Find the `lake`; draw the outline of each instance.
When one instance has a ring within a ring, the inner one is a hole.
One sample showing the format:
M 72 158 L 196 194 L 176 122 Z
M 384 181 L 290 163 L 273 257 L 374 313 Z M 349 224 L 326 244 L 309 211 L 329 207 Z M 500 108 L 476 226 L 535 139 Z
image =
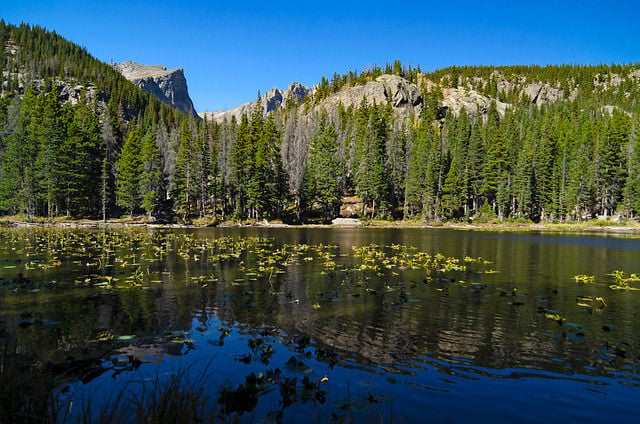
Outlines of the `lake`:
M 640 272 L 640 239 L 597 235 L 477 232 L 442 229 L 220 228 L 194 229 L 1 229 L 0 234 L 0 345 L 5 363 L 30 364 L 23 380 L 28 382 L 36 368 L 60 407 L 55 413 L 60 421 L 75 421 L 86 415 L 96 419 L 128 397 L 142 403 L 173 376 L 208 400 L 202 408 L 217 419 L 259 422 L 506 422 L 636 422 L 640 395 L 640 290 L 632 274 Z M 26 403 L 30 395 L 27 389 L 12 405 Z

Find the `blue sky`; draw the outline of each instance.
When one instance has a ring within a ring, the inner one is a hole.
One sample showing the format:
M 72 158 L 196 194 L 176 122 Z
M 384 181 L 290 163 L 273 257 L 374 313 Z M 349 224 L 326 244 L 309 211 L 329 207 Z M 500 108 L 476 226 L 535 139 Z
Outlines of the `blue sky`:
M 146 64 L 164 64 L 169 68 L 184 67 L 191 96 L 198 112 L 230 108 L 256 98 L 258 90 L 264 92 L 273 87 L 286 88 L 291 81 L 313 86 L 321 77 L 399 60 L 429 71 L 451 65 L 482 64 L 636 63 L 640 61 L 640 5 L 635 1 L 532 1 L 528 2 L 477 0 L 403 2 L 383 1 L 242 1 L 113 1 L 0 0 L 0 16 L 10 23 L 26 22 L 46 27 L 83 46 L 93 55 L 106 62 L 130 60 Z

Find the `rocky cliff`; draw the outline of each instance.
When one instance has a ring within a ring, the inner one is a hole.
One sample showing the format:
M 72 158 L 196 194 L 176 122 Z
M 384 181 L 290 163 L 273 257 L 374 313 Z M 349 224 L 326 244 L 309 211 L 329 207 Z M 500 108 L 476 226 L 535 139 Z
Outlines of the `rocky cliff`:
M 282 107 L 286 106 L 287 102 L 292 102 L 299 103 L 303 101 L 305 97 L 313 93 L 313 90 L 296 82 L 290 84 L 286 91 L 278 88 L 273 88 L 260 98 L 264 113 L 270 113 Z M 243 104 L 233 109 L 198 113 L 201 118 L 220 122 L 224 120 L 230 120 L 233 116 L 238 120 L 244 114 L 250 115 L 256 105 L 256 101 Z
M 499 114 L 503 117 L 508 108 L 530 105 L 538 107 L 564 100 L 574 100 L 580 95 L 581 87 L 574 78 L 564 85 L 552 80 L 540 81 L 524 74 L 505 74 L 498 69 L 483 77 L 464 78 L 446 74 L 430 79 L 424 74 L 418 74 L 413 83 L 397 75 L 384 74 L 362 84 L 348 85 L 319 99 L 317 87 L 309 88 L 293 82 L 286 91 L 274 87 L 261 97 L 261 106 L 266 114 L 283 108 L 291 101 L 298 103 L 304 102 L 305 106 L 297 110 L 298 118 L 308 122 L 308 117 L 324 110 L 330 116 L 336 117 L 340 105 L 346 108 L 351 106 L 358 107 L 366 98 L 367 104 L 390 104 L 397 118 L 401 120 L 411 119 L 419 115 L 423 107 L 425 93 L 436 91 L 442 94 L 439 103 L 442 112 L 450 112 L 458 116 L 463 109 L 470 115 L 484 115 L 494 103 Z M 597 92 L 611 91 L 615 92 L 626 84 L 634 84 L 640 81 L 640 69 L 635 69 L 624 75 L 614 73 L 596 74 L 592 84 Z M 258 102 L 250 102 L 230 110 L 201 113 L 201 117 L 220 122 L 234 117 L 238 120 L 242 114 L 250 114 Z
M 420 87 L 399 76 L 386 74 L 364 84 L 348 87 L 330 95 L 318 102 L 313 102 L 306 112 L 317 112 L 323 109 L 332 114 L 341 105 L 346 108 L 351 106 L 358 107 L 365 99 L 368 104 L 390 103 L 397 117 L 403 119 L 418 115 L 423 107 L 423 95 Z M 444 97 L 440 105 L 458 115 L 463 108 L 470 114 L 485 113 L 492 101 L 495 101 L 499 113 L 503 115 L 508 105 L 498 100 L 484 96 L 472 89 L 460 88 L 456 89 L 446 88 L 442 90 Z M 314 96 L 316 88 L 305 87 L 297 83 L 292 83 L 286 91 L 274 88 L 261 97 L 261 103 L 265 113 L 269 113 L 285 106 L 289 100 L 300 104 L 307 96 Z M 253 110 L 257 102 L 249 102 L 230 110 L 200 113 L 200 117 L 220 122 L 225 119 L 230 120 L 233 116 L 238 120 L 243 113 L 250 114 Z M 426 80 L 423 85 L 428 89 L 436 84 Z
M 197 116 L 191 99 L 189 95 L 185 76 L 182 68 L 168 70 L 165 66 L 159 65 L 143 65 L 128 61 L 113 65 L 124 77 L 146 92 L 158 98 L 165 103 L 183 112 L 188 115 Z

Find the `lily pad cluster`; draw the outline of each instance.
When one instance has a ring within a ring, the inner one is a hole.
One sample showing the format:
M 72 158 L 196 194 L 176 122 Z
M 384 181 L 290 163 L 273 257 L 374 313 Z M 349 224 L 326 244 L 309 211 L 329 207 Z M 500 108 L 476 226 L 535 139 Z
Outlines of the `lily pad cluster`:
M 204 286 L 224 280 L 219 272 L 222 266 L 232 265 L 243 274 L 242 280 L 264 281 L 268 287 L 275 290 L 273 283 L 277 274 L 283 274 L 291 266 L 310 264 L 319 265 L 323 274 L 358 272 L 369 272 L 382 276 L 386 271 L 395 274 L 407 270 L 422 270 L 426 279 L 433 274 L 468 270 L 469 266 L 483 266 L 488 262 L 478 258 L 452 258 L 439 253 L 431 254 L 412 247 L 399 245 L 381 246 L 374 244 L 351 248 L 345 253 L 337 246 L 328 245 L 288 244 L 278 245 L 274 239 L 254 237 L 200 237 L 194 234 L 165 231 L 149 231 L 145 229 L 122 229 L 110 231 L 76 231 L 68 229 L 35 228 L 31 229 L 0 229 L 0 236 L 4 241 L 0 247 L 0 254 L 4 259 L 3 287 L 11 289 L 53 287 L 95 287 L 105 289 L 116 289 L 140 287 L 147 288 L 163 281 L 162 274 L 167 272 L 167 257 L 189 263 L 201 263 L 205 273 L 189 277 L 191 281 Z M 66 275 L 72 270 L 74 277 L 72 281 L 64 278 L 51 280 L 57 270 Z
M 632 282 L 640 282 L 640 276 L 633 273 L 628 275 L 623 271 L 619 270 L 615 270 L 611 273 L 607 275 L 613 277 L 613 282 L 609 284 L 609 288 L 616 290 L 639 290 L 639 289 L 629 284 Z M 581 284 L 595 284 L 596 280 L 595 276 L 580 274 L 582 275 L 574 275 L 574 282 Z

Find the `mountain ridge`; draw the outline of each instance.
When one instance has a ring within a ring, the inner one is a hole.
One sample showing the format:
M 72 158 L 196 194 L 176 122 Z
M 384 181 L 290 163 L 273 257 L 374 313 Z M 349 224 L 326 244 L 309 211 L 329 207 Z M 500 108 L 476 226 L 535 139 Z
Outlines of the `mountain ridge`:
M 561 83 L 532 79 L 524 75 L 508 75 L 500 71 L 498 66 L 487 78 L 475 77 L 451 76 L 454 72 L 435 78 L 442 70 L 438 70 L 431 74 L 416 73 L 415 83 L 399 75 L 384 73 L 361 83 L 349 84 L 316 99 L 322 83 L 311 87 L 306 87 L 296 82 L 291 83 L 287 90 L 273 88 L 259 98 L 264 113 L 268 114 L 285 108 L 289 98 L 294 97 L 294 103 L 308 102 L 306 112 L 323 109 L 333 110 L 340 105 L 345 108 L 359 106 L 363 101 L 388 104 L 392 106 L 397 116 L 407 118 L 412 114 L 418 116 L 424 106 L 424 93 L 437 90 L 440 94 L 438 100 L 443 111 L 450 111 L 457 116 L 463 108 L 469 115 L 484 114 L 494 102 L 500 116 L 504 116 L 507 108 L 528 104 L 539 107 L 564 100 L 574 101 L 583 88 L 574 80 L 571 87 L 563 87 Z M 603 91 L 612 89 L 616 90 L 624 83 L 630 81 L 635 83 L 640 81 L 640 66 L 635 68 L 625 76 L 615 73 L 596 74 L 590 82 L 595 88 Z M 258 100 L 242 104 L 232 109 L 198 113 L 201 118 L 221 122 L 235 117 L 237 121 L 243 114 L 251 114 L 258 102 Z M 291 95 L 293 89 L 296 89 L 296 97 Z M 455 77 L 458 81 L 451 83 Z

